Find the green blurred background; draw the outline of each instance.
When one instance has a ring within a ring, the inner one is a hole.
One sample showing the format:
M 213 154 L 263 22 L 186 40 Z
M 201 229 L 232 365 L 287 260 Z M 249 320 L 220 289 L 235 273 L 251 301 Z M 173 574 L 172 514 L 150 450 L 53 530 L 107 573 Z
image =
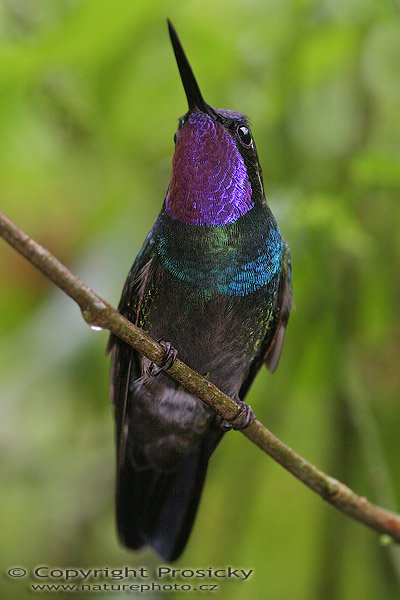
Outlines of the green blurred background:
M 248 399 L 261 420 L 276 434 L 311 461 L 375 501 L 395 510 L 399 508 L 400 353 L 399 292 L 400 240 L 400 2 L 388 0 L 200 0 L 153 2 L 140 0 L 3 0 L 0 4 L 0 207 L 101 294 L 116 305 L 128 270 L 160 208 L 168 184 L 176 119 L 187 109 L 164 20 L 169 16 L 177 28 L 207 100 L 213 105 L 239 110 L 251 116 L 270 204 L 292 249 L 295 305 L 280 366 L 274 377 L 261 371 Z M 108 362 L 103 355 L 108 334 L 91 332 L 72 303 L 3 243 L 0 247 L 0 372 L 1 382 L 0 429 L 1 475 L 0 516 L 0 566 L 71 565 L 79 567 L 141 565 L 152 568 L 161 561 L 149 551 L 131 555 L 119 547 L 115 536 L 113 506 L 114 467 L 113 424 L 108 398 Z M 176 567 L 234 566 L 256 570 L 249 583 L 220 582 L 219 598 L 243 598 L 351 600 L 399 599 L 400 555 L 397 546 L 384 546 L 379 536 L 329 507 L 237 433 L 228 434 L 211 461 L 206 488 L 190 543 Z M 1 575 L 2 598 L 26 598 L 29 579 L 10 581 Z

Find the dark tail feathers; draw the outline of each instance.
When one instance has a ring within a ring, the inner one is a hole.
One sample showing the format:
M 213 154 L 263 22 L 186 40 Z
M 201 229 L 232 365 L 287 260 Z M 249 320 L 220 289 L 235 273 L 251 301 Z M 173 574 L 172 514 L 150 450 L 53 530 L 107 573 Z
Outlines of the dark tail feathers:
M 197 451 L 189 455 L 177 471 L 169 472 L 161 472 L 150 469 L 136 469 L 127 456 L 121 469 L 117 485 L 117 523 L 120 540 L 128 548 L 137 550 L 146 545 L 150 545 L 167 561 L 175 561 L 183 551 L 192 528 L 205 479 L 209 457 L 222 436 L 222 430 L 215 430 L 208 434 L 206 439 Z

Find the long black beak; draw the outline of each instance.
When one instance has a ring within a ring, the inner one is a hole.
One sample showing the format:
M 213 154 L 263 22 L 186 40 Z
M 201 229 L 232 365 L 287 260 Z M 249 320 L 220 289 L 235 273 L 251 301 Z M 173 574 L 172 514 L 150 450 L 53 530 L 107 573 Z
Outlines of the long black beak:
M 187 58 L 175 29 L 170 20 L 167 19 L 170 37 L 177 63 L 183 85 L 187 99 L 190 112 L 191 111 L 196 109 L 210 114 L 213 112 L 211 107 L 204 101 L 199 87 Z

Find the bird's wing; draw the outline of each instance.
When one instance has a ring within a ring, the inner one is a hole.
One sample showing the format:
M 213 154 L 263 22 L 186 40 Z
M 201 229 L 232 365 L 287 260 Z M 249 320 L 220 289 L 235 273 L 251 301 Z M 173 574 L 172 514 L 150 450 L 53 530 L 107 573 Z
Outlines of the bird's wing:
M 292 276 L 290 251 L 288 243 L 284 242 L 284 249 L 282 257 L 282 273 L 279 286 L 277 302 L 272 329 L 273 333 L 264 356 L 264 361 L 269 371 L 272 373 L 276 370 L 280 357 L 285 336 L 285 332 L 289 317 L 292 304 Z
M 131 321 L 135 322 L 140 304 L 145 288 L 145 283 L 148 275 L 149 269 L 154 253 L 154 249 L 155 237 L 154 232 L 155 226 L 147 236 L 129 272 L 125 282 L 118 308 L 119 312 Z M 111 351 L 114 344 L 117 338 L 111 334 L 107 350 Z
M 263 362 L 265 363 L 270 372 L 274 372 L 277 367 L 281 353 L 283 345 L 286 327 L 289 318 L 292 301 L 292 288 L 291 265 L 290 250 L 288 244 L 284 241 L 282 260 L 281 264 L 282 268 L 275 308 L 272 322 L 256 356 L 249 368 L 248 374 L 241 387 L 239 394 L 240 398 L 243 400 L 255 377 Z
M 128 345 L 112 333 L 108 341 L 107 352 L 111 352 L 111 361 L 110 394 L 115 413 L 117 440 L 117 461 L 119 466 L 125 454 L 126 438 L 126 421 L 128 397 L 130 381 L 140 376 L 139 354 Z M 138 319 L 141 303 L 145 293 L 150 276 L 154 253 L 154 234 L 152 230 L 147 237 L 127 277 L 118 307 L 119 312 L 136 325 Z

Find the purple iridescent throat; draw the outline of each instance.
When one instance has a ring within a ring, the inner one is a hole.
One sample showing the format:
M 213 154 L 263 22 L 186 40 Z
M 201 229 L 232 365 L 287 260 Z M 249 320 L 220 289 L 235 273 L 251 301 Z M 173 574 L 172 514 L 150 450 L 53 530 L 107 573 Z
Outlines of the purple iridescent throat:
M 232 223 L 251 209 L 254 205 L 251 186 L 243 159 L 235 143 L 223 126 L 203 112 L 192 112 L 179 132 L 173 160 L 171 181 L 166 199 L 166 210 L 170 217 L 185 224 L 192 225 L 214 226 Z

